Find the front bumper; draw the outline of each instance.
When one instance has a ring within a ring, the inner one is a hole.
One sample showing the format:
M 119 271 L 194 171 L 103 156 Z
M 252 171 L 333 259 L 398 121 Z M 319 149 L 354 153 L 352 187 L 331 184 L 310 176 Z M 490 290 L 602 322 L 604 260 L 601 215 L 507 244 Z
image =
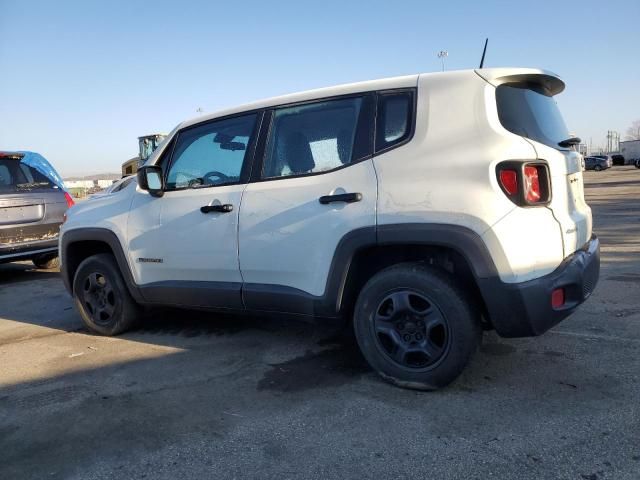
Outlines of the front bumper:
M 595 288 L 599 278 L 600 266 L 600 246 L 598 238 L 594 236 L 582 248 L 566 258 L 558 268 L 548 275 L 526 282 L 511 284 L 505 283 L 496 278 L 482 280 L 479 286 L 487 308 L 491 323 L 498 334 L 504 337 L 523 337 L 540 335 L 557 324 L 572 313 L 575 309 L 589 297 Z M 559 308 L 552 307 L 551 298 L 552 291 L 559 288 L 564 288 L 565 303 Z

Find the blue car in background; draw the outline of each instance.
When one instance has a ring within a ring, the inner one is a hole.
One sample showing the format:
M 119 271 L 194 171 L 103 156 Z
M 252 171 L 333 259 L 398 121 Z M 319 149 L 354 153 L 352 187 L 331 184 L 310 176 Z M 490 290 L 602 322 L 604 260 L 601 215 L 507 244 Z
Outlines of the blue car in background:
M 24 151 L 16 152 L 0 151 L 0 263 L 31 259 L 38 268 L 56 268 L 58 264 L 58 242 L 59 228 L 63 221 L 66 212 L 75 202 L 65 189 L 62 179 L 48 161 L 37 153 Z

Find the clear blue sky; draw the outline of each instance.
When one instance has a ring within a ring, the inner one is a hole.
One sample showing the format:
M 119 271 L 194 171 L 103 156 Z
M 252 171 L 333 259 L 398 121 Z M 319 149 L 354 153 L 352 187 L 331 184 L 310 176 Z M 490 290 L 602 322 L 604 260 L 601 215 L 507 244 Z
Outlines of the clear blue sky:
M 557 98 L 571 132 L 601 145 L 609 128 L 624 133 L 632 121 L 640 116 L 640 0 L 602 1 L 473 2 L 385 1 L 225 1 L 64 1 L 0 0 L 0 149 L 24 149 L 38 151 L 55 164 L 64 176 L 119 170 L 121 163 L 137 153 L 137 136 L 158 131 L 168 131 L 184 119 L 196 116 L 199 106 L 206 112 L 274 95 L 347 82 L 439 70 L 438 50 L 448 49 L 447 69 L 476 68 L 485 36 L 490 37 L 486 66 L 525 66 L 545 68 L 560 74 L 567 84 L 567 90 Z

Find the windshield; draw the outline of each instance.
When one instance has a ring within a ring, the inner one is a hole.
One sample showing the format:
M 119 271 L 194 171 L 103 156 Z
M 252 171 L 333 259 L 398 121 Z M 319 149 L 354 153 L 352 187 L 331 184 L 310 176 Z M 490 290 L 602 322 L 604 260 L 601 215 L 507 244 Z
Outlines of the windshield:
M 24 158 L 20 156 L 12 156 L 8 157 L 0 157 L 0 193 L 8 193 L 36 189 L 47 189 L 58 188 L 51 179 L 31 166 L 23 162 Z
M 553 97 L 545 94 L 539 87 L 529 84 L 505 84 L 497 87 L 496 94 L 497 105 L 500 122 L 508 131 L 555 148 L 559 148 L 558 143 L 569 138 L 570 136 L 561 114 Z

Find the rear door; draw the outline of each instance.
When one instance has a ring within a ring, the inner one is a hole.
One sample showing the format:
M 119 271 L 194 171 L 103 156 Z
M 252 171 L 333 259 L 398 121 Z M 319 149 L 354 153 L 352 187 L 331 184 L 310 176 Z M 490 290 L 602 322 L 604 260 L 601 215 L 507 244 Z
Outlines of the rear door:
M 561 227 L 565 257 L 579 249 L 590 239 L 592 231 L 592 222 L 591 211 L 584 199 L 584 190 L 582 170 L 582 156 L 572 149 L 559 147 L 559 142 L 568 139 L 570 135 L 553 96 L 549 91 L 533 82 L 525 83 L 507 83 L 498 86 L 496 92 L 498 111 L 501 123 L 509 131 L 527 138 L 534 148 L 538 158 L 548 162 L 551 177 L 552 197 L 548 207 Z
M 325 100 L 273 109 L 262 160 L 251 182 L 244 192 L 240 214 L 239 245 L 240 270 L 244 281 L 243 299 L 247 309 L 282 310 L 313 314 L 313 303 L 324 295 L 329 271 L 338 244 L 345 235 L 361 227 L 374 227 L 377 190 L 376 176 L 371 159 L 373 134 L 374 102 L 372 94 Z M 281 305 L 282 298 L 292 299 L 292 305 Z

